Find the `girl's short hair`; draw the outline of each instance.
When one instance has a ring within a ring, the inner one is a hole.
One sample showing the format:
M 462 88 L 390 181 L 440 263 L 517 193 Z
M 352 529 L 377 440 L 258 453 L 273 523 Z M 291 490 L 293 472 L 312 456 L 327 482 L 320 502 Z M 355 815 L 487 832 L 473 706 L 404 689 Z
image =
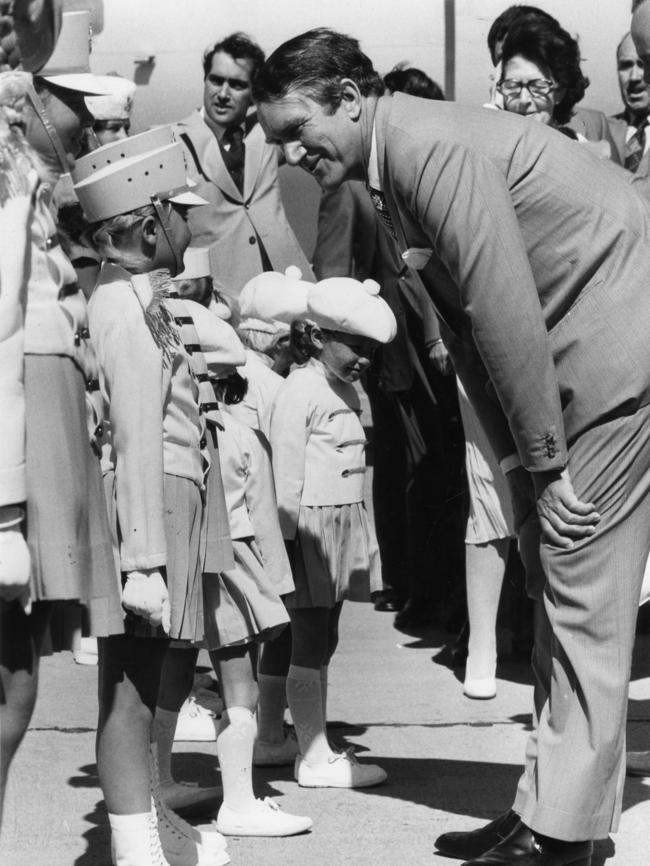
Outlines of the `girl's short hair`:
M 248 380 L 235 370 L 224 378 L 213 380 L 213 385 L 218 401 L 228 405 L 233 405 L 241 403 L 248 390 Z
M 132 240 L 134 229 L 148 217 L 155 216 L 155 211 L 152 205 L 146 205 L 128 213 L 117 215 L 92 226 L 89 231 L 89 240 L 92 245 L 102 257 L 131 271 L 149 270 L 150 260 L 142 253 L 138 253 L 126 249 L 127 245 Z
M 508 61 L 518 54 L 548 71 L 564 92 L 562 99 L 556 103 L 553 114 L 553 122 L 559 126 L 568 123 L 572 115 L 574 106 L 582 99 L 589 84 L 589 79 L 583 75 L 581 68 L 581 57 L 578 42 L 556 22 L 552 23 L 546 20 L 524 18 L 509 29 L 503 46 L 502 67 L 504 71 Z

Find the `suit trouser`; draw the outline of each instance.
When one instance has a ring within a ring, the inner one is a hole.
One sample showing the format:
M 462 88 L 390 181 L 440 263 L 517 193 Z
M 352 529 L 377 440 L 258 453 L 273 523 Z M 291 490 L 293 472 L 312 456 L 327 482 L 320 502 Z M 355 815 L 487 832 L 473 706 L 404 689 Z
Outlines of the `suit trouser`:
M 535 517 L 524 525 L 521 538 L 522 552 L 527 570 L 528 592 L 537 602 L 533 664 L 535 679 L 535 728 L 527 743 L 525 768 L 513 807 L 527 826 L 544 835 L 570 841 L 603 838 L 616 829 L 620 813 L 625 767 L 625 737 L 628 689 L 640 589 L 650 542 L 650 407 L 646 406 L 632 416 L 617 418 L 583 434 L 569 450 L 569 472 L 579 499 L 594 503 L 601 518 L 594 535 L 565 550 L 544 544 L 530 544 L 539 530 Z

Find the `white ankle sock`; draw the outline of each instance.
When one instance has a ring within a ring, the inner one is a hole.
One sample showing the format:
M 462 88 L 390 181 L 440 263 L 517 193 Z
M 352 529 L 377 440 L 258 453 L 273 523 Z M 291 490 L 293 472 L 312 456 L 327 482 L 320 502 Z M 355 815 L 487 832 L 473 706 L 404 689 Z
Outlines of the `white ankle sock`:
M 108 815 L 111 829 L 111 845 L 112 861 L 115 866 L 169 866 L 163 854 L 158 835 L 155 813 L 149 812 L 127 815 Z
M 284 739 L 284 715 L 287 702 L 286 691 L 286 677 L 281 676 L 258 674 L 259 698 L 257 712 L 258 740 L 270 743 L 281 743 Z
M 287 676 L 287 697 L 302 756 L 310 764 L 326 762 L 333 754 L 327 739 L 322 708 L 322 687 L 320 670 L 291 665 Z
M 223 789 L 223 802 L 236 811 L 247 811 L 255 801 L 252 785 L 252 760 L 254 743 L 257 732 L 257 727 L 253 713 L 245 707 L 232 707 L 223 712 L 219 725 L 216 744 Z
M 171 771 L 171 760 L 174 738 L 179 713 L 156 707 L 153 725 L 153 739 L 157 746 L 159 781 L 162 787 L 173 784 L 174 780 Z
M 327 707 L 328 685 L 328 665 L 323 665 L 320 669 L 321 697 L 323 720 L 325 727 L 326 732 L 327 718 Z

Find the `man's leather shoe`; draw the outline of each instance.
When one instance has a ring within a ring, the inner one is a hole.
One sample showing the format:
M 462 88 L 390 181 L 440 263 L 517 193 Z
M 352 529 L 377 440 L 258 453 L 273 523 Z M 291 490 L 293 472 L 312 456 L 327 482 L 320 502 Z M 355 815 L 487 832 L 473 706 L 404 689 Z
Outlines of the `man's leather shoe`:
M 590 866 L 593 846 L 591 841 L 579 842 L 569 842 L 553 839 L 534 833 L 520 821 L 509 836 L 493 848 L 476 858 L 466 861 L 462 866 Z
M 479 856 L 493 847 L 506 838 L 520 822 L 519 816 L 513 811 L 509 810 L 488 824 L 476 830 L 463 832 L 450 832 L 443 834 L 436 839 L 435 844 L 437 849 L 446 856 L 462 859 L 466 859 Z
M 373 595 L 374 610 L 382 612 L 395 612 L 399 610 L 400 606 L 394 594 L 389 589 L 388 591 L 384 590 Z
M 628 776 L 645 777 L 650 776 L 650 751 L 628 751 L 626 754 L 626 772 Z

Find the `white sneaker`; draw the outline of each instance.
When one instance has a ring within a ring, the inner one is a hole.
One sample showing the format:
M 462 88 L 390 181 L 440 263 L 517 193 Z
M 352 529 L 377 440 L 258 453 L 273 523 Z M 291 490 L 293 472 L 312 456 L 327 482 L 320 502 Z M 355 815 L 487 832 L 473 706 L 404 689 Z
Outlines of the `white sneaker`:
M 326 762 L 310 765 L 300 755 L 296 759 L 294 769 L 294 776 L 300 786 L 307 787 L 357 788 L 378 785 L 387 780 L 387 773 L 378 765 L 359 763 L 352 751 L 348 750 L 342 753 L 335 754 Z
M 92 637 L 86 638 L 82 637 L 79 643 L 79 647 L 73 651 L 73 658 L 75 662 L 80 665 L 90 666 L 94 666 L 98 664 L 98 652 L 97 639 Z
M 255 805 L 245 812 L 237 812 L 225 804 L 221 806 L 217 818 L 217 829 L 221 834 L 229 836 L 259 836 L 278 837 L 295 835 L 311 829 L 313 822 L 311 818 L 292 815 L 284 812 L 276 802 L 268 798 L 255 800 Z
M 463 694 L 469 698 L 479 700 L 488 700 L 496 697 L 496 681 L 495 676 L 476 679 L 466 676 L 464 681 Z
M 215 714 L 197 703 L 194 697 L 190 696 L 183 704 L 179 713 L 174 737 L 174 741 L 186 741 L 207 742 L 216 740 Z
M 300 752 L 300 748 L 294 733 L 290 731 L 281 742 L 277 743 L 264 741 L 259 739 L 255 741 L 253 757 L 253 765 L 262 767 L 267 766 L 289 766 L 293 765 L 297 756 Z

